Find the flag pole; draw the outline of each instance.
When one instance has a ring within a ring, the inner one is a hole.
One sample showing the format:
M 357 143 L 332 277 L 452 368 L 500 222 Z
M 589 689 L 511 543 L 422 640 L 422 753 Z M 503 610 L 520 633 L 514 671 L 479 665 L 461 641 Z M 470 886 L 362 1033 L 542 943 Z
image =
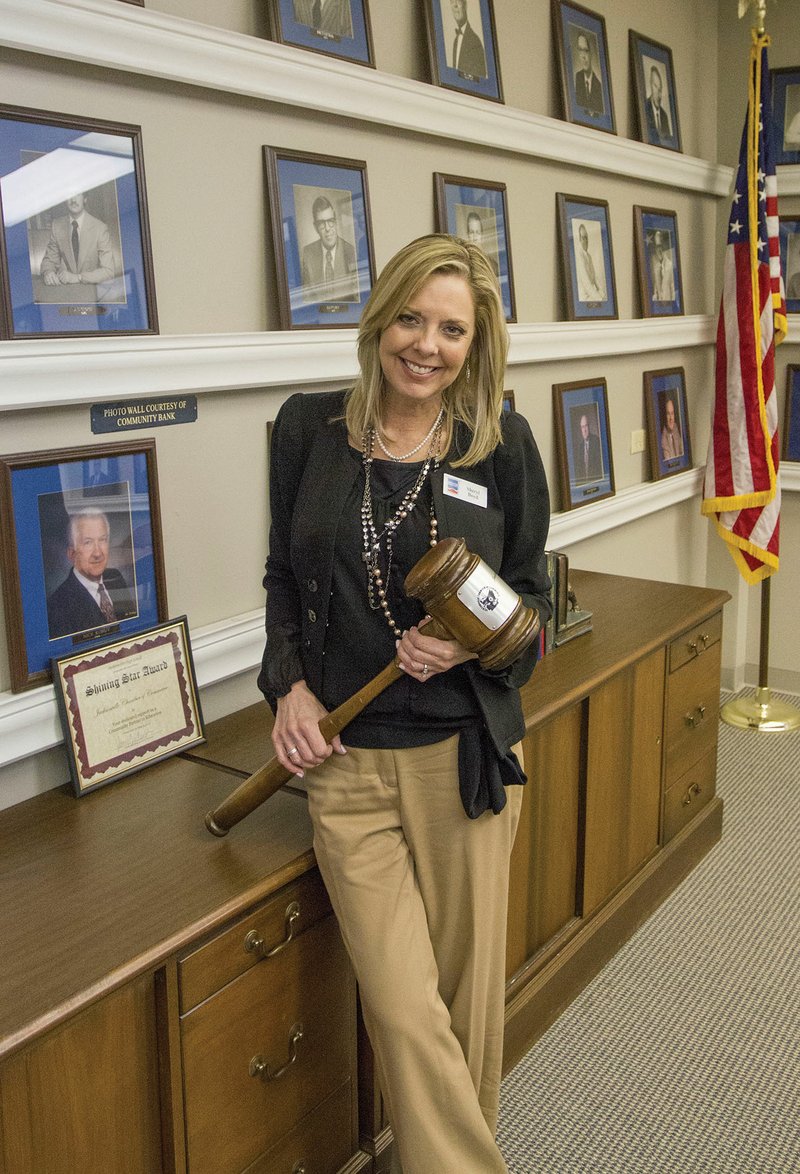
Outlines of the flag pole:
M 720 715 L 723 721 L 735 727 L 753 729 L 763 732 L 786 732 L 800 728 L 800 711 L 794 706 L 772 698 L 769 686 L 769 636 L 771 597 L 771 575 L 767 575 L 761 582 L 759 670 L 758 684 L 755 697 L 736 698 L 728 702 L 722 707 Z M 765 35 L 766 0 L 755 0 L 757 22 L 754 27 L 758 36 Z M 740 17 L 746 9 L 744 0 L 740 0 Z

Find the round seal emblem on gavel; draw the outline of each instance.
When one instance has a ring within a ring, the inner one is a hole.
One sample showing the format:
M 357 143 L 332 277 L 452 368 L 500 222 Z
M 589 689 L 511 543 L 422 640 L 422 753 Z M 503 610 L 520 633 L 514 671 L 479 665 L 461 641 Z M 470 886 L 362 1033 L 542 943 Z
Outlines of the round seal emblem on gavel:
M 490 585 L 486 585 L 479 590 L 477 596 L 478 605 L 485 611 L 492 611 L 497 607 L 499 600 L 497 594 Z

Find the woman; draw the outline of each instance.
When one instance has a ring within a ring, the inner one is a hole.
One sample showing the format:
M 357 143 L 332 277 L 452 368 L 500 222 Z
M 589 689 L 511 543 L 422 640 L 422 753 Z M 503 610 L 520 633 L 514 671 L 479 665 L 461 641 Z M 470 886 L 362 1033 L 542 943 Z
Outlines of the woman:
M 487 1173 L 507 1169 L 494 1141 L 502 1057 L 505 933 L 509 858 L 521 802 L 522 775 L 511 748 L 525 732 L 518 691 L 534 667 L 537 652 L 531 647 L 509 670 L 486 672 L 458 641 L 426 637 L 423 608 L 401 591 L 405 574 L 440 535 L 461 537 L 546 620 L 549 612 L 543 551 L 549 518 L 547 487 L 539 455 L 525 419 L 511 412 L 500 420 L 508 337 L 496 278 L 481 248 L 447 235 L 433 235 L 414 241 L 389 261 L 364 308 L 358 342 L 360 374 L 351 392 L 290 397 L 277 416 L 272 438 L 270 552 L 267 564 L 267 644 L 259 684 L 276 713 L 272 742 L 283 765 L 306 781 L 316 854 L 359 983 L 363 1009 L 404 1174 Z M 327 747 L 318 730 L 319 719 L 371 679 L 396 654 L 404 673 Z

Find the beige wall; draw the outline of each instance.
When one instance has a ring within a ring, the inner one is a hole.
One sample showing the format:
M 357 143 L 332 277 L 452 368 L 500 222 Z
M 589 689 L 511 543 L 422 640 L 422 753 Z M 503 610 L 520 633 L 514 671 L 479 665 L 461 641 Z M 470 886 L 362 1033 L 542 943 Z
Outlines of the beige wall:
M 506 183 L 519 323 L 549 323 L 562 317 L 555 225 L 555 193 L 561 191 L 609 201 L 620 318 L 638 317 L 633 250 L 632 207 L 636 203 L 678 211 L 687 313 L 716 313 L 717 214 L 724 200 L 459 142 L 457 125 L 451 142 L 151 78 L 4 50 L 0 82 L 0 101 L 142 125 L 161 334 L 259 332 L 278 328 L 262 157 L 264 143 L 366 160 L 378 267 L 407 239 L 433 229 L 433 171 Z M 187 613 L 193 630 L 261 607 L 267 519 L 265 429 L 291 388 L 206 393 L 200 397 L 198 423 L 156 431 L 170 613 Z M 582 358 L 579 347 L 569 361 L 513 366 L 506 381 L 537 434 L 558 508 L 551 386 L 558 381 L 606 376 L 617 488 L 637 486 L 649 478 L 646 456 L 630 454 L 630 432 L 643 427 L 642 372 L 680 364 L 685 368 L 695 463 L 705 460 L 713 370 L 713 348 L 702 346 L 599 360 Z M 726 107 L 729 68 L 717 70 L 717 5 L 681 0 L 644 12 L 637 0 L 603 0 L 590 5 L 606 19 L 618 134 L 633 133 L 628 74 L 628 29 L 632 27 L 672 47 L 684 151 L 714 161 L 717 157 L 717 102 Z M 708 528 L 693 500 L 575 545 L 568 550 L 574 566 L 703 584 L 709 563 Z M 549 0 L 494 0 L 506 104 L 553 117 L 559 107 L 552 53 Z M 421 5 L 371 2 L 377 68 L 424 81 L 428 73 Z M 5 413 L 1 449 L 5 453 L 92 442 L 88 406 Z M 266 35 L 264 0 L 146 0 L 148 8 L 255 36 Z M 0 806 L 66 778 L 61 752 L 53 751 L 0 772 Z M 255 695 L 252 675 L 203 693 L 211 717 Z M 0 691 L 10 688 L 4 635 L 0 639 Z M 728 62 L 729 47 L 720 40 L 719 62 Z M 320 85 L 324 84 L 325 59 L 320 56 Z M 671 153 L 663 152 L 667 176 Z

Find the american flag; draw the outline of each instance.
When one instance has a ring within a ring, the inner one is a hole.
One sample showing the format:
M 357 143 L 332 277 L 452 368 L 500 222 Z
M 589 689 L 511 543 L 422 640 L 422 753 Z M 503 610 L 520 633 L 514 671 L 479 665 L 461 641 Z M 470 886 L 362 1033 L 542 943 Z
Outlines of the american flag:
M 770 136 L 772 131 L 767 53 L 768 36 L 754 33 L 750 61 L 748 104 L 727 237 L 722 298 L 717 332 L 715 400 L 701 508 L 703 514 L 715 516 L 717 529 L 747 583 L 756 583 L 778 570 L 780 506 L 778 416 L 774 366 L 775 347 L 786 334 L 786 307 L 780 268 L 777 187 Z

